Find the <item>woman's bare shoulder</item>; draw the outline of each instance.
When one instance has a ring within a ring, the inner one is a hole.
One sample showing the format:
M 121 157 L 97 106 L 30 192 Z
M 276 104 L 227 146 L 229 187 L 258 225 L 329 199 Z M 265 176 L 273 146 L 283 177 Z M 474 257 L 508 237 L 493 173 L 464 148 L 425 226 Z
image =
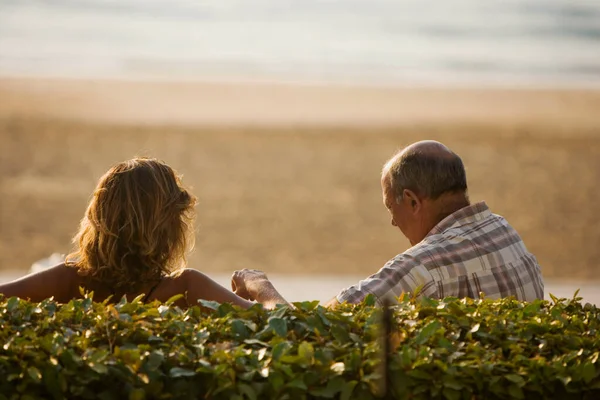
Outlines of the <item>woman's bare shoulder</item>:
M 208 277 L 199 271 L 191 268 L 186 268 L 179 272 L 165 277 L 164 277 L 161 282 L 156 291 L 156 296 L 151 296 L 153 297 L 160 298 L 166 296 L 171 296 L 177 294 L 184 294 L 191 287 L 202 285 L 209 279 Z
M 209 279 L 206 275 L 199 271 L 195 269 L 191 268 L 185 268 L 180 272 L 166 277 L 165 280 L 169 286 L 183 290 L 186 290 L 189 284 L 201 283 Z

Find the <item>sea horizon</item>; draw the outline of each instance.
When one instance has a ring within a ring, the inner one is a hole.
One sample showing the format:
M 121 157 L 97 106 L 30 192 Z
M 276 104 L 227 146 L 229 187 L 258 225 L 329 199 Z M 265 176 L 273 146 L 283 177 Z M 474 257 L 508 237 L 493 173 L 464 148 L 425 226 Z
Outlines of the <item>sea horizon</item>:
M 29 73 L 8 72 L 0 70 L 0 80 L 21 80 L 77 82 L 85 81 L 92 82 L 114 82 L 149 83 L 179 84 L 183 83 L 232 86 L 240 85 L 329 88 L 350 88 L 392 90 L 412 89 L 435 90 L 513 90 L 538 91 L 573 90 L 596 91 L 600 90 L 600 79 L 596 82 L 564 81 L 540 82 L 524 81 L 520 82 L 510 81 L 475 81 L 471 80 L 459 81 L 442 80 L 436 81 L 380 81 L 370 80 L 366 81 L 347 79 L 319 79 L 291 77 L 263 77 L 239 75 L 224 76 L 220 75 L 190 75 L 186 76 L 176 75 L 136 74 L 83 74 L 79 75 L 41 72 Z
M 81 2 L 28 0 L 0 2 L 0 76 L 56 77 L 62 78 L 229 82 L 251 82 L 369 86 L 534 87 L 600 87 L 600 3 L 588 1 L 539 0 L 478 2 L 474 0 L 453 0 L 446 3 L 412 1 L 396 2 L 384 0 L 339 2 L 309 1 L 304 2 L 263 0 L 249 4 L 232 0 L 211 4 L 198 4 L 182 0 L 167 3 L 135 0 L 111 1 L 89 0 Z

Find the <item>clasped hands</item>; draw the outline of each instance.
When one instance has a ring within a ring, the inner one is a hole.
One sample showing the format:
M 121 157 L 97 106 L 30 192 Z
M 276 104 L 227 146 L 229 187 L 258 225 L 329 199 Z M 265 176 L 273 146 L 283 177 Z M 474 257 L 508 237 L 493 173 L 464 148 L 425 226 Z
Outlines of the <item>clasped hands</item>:
M 252 301 L 260 301 L 259 297 L 261 293 L 265 292 L 265 289 L 272 287 L 271 283 L 264 272 L 252 269 L 244 269 L 235 271 L 232 275 L 231 283 L 232 291 L 237 295 L 245 299 Z

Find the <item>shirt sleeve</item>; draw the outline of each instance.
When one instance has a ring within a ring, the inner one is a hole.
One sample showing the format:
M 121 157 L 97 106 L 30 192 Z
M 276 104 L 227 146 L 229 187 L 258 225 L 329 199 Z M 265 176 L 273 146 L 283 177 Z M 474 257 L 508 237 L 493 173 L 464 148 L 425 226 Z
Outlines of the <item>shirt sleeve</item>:
M 435 285 L 430 274 L 427 269 L 411 256 L 404 254 L 399 254 L 388 262 L 376 273 L 352 286 L 341 291 L 336 297 L 339 302 L 358 303 L 364 300 L 367 295 L 372 294 L 375 296 L 377 304 L 382 305 L 385 298 L 393 303 L 396 302 L 398 297 L 404 293 L 413 293 L 419 288 L 421 288 L 420 295 L 428 295 L 432 294 L 432 289 L 435 293 Z

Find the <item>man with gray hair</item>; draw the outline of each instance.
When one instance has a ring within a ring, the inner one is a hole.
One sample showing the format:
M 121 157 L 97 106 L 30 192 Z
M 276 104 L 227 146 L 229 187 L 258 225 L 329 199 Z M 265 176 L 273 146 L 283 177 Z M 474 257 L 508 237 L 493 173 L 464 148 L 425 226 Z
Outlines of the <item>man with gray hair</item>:
M 527 250 L 520 236 L 503 217 L 491 213 L 485 202 L 470 204 L 467 192 L 466 173 L 461 159 L 447 147 L 437 141 L 421 141 L 408 146 L 391 158 L 384 166 L 381 179 L 383 201 L 391 216 L 391 224 L 399 229 L 408 239 L 412 247 L 390 260 L 376 273 L 355 285 L 341 291 L 328 305 L 344 302 L 356 303 L 361 301 L 369 294 L 373 294 L 380 304 L 385 298 L 392 300 L 404 293 L 418 292 L 419 296 L 442 298 L 449 296 L 479 298 L 481 293 L 492 299 L 513 296 L 519 300 L 530 301 L 543 298 L 544 290 L 540 267 L 534 255 Z M 232 279 L 232 288 L 238 295 L 270 306 L 286 302 L 262 272 L 248 269 L 234 272 Z

